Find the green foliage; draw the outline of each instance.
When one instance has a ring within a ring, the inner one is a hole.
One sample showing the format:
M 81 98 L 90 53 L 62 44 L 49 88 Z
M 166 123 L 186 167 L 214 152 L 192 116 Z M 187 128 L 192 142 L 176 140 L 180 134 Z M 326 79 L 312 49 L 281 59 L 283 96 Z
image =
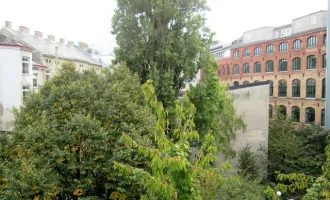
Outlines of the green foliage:
M 237 161 L 238 162 L 237 166 L 239 170 L 238 169 L 238 174 L 243 177 L 248 179 L 249 180 L 255 180 L 259 178 L 260 178 L 260 167 L 258 157 L 255 153 L 251 152 L 251 146 L 248 144 L 238 152 Z
M 122 163 L 116 163 L 115 168 L 124 175 L 129 176 L 138 176 L 140 181 L 139 183 L 146 188 L 146 195 L 141 199 L 215 199 L 213 198 L 207 198 L 211 195 L 216 194 L 219 184 L 225 184 L 229 179 L 238 180 L 235 176 L 225 178 L 220 174 L 231 166 L 226 162 L 220 169 L 212 168 L 210 163 L 214 163 L 217 159 L 216 155 L 218 151 L 215 138 L 211 134 L 207 134 L 202 145 L 195 158 L 192 162 L 188 159 L 191 153 L 190 141 L 198 139 L 198 134 L 194 128 L 194 122 L 195 107 L 186 96 L 180 101 L 175 101 L 176 128 L 170 137 L 166 135 L 169 122 L 167 118 L 168 113 L 161 103 L 156 98 L 154 89 L 149 80 L 143 87 L 145 92 L 146 99 L 155 112 L 157 119 L 154 135 L 154 139 L 157 144 L 155 148 L 147 147 L 143 144 L 139 144 L 133 139 L 124 133 L 121 138 L 122 142 L 129 148 L 135 149 L 143 155 L 151 158 L 149 165 L 151 172 Z M 205 185 L 210 187 L 205 191 Z
M 230 140 L 235 139 L 236 133 L 239 129 L 245 129 L 246 125 L 244 123 L 242 116 L 237 116 L 235 109 L 233 105 L 233 99 L 228 94 L 227 86 L 221 85 L 219 84 L 219 80 L 216 74 L 217 66 L 216 62 L 210 60 L 208 65 L 204 66 L 203 70 L 205 75 L 200 83 L 198 83 L 196 87 L 192 87 L 188 92 L 188 96 L 191 101 L 195 106 L 197 111 L 195 119 L 196 129 L 199 133 L 202 141 L 206 134 L 211 133 L 215 137 L 219 150 L 229 155 L 233 155 L 232 149 L 230 147 Z
M 205 13 L 208 9 L 205 0 L 181 0 L 177 1 L 169 0 L 117 0 L 117 8 L 112 19 L 112 32 L 116 37 L 118 48 L 115 49 L 116 58 L 115 63 L 122 62 L 126 62 L 128 66 L 134 73 L 138 73 L 141 83 L 145 83 L 148 79 L 152 79 L 158 99 L 163 103 L 166 108 L 174 106 L 174 101 L 177 99 L 179 90 L 184 87 L 184 83 L 191 81 L 195 76 L 198 70 L 208 62 L 211 55 L 209 51 L 212 41 L 212 34 L 209 29 L 205 27 Z
M 1 147 L 2 162 L 0 171 L 2 188 L 0 199 L 58 199 L 106 199 L 110 198 L 115 199 L 132 199 L 139 198 L 144 189 L 137 185 L 136 177 L 124 177 L 113 169 L 113 163 L 117 161 L 135 166 L 144 167 L 149 161 L 146 157 L 138 156 L 135 150 L 127 148 L 118 140 L 123 131 L 130 137 L 148 147 L 153 145 L 151 141 L 156 121 L 154 116 L 146 103 L 137 75 L 132 76 L 126 66 L 118 66 L 110 70 L 105 70 L 100 75 L 93 71 L 85 71 L 81 74 L 75 70 L 74 63 L 65 63 L 57 75 L 43 86 L 38 93 L 33 93 L 25 99 L 22 107 L 16 111 L 15 117 L 14 130 L 6 145 L 2 142 Z
M 308 175 L 316 177 L 322 174 L 322 166 L 326 159 L 325 150 L 327 143 L 326 137 L 329 133 L 321 127 L 314 125 L 308 125 L 304 126 L 289 120 L 283 120 L 280 118 L 275 118 L 270 121 L 268 152 L 268 176 L 270 181 L 276 182 L 277 172 L 285 174 L 297 173 L 298 174 L 302 173 Z

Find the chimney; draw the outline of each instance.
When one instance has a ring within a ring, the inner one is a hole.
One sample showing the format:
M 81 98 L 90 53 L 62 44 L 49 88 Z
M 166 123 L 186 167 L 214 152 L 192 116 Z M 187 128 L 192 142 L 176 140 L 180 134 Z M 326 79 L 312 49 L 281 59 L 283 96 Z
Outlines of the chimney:
M 87 44 L 83 42 L 79 42 L 79 47 L 85 51 L 89 50 L 88 49 L 88 44 Z
M 68 45 L 70 46 L 74 46 L 74 42 L 72 41 L 68 41 Z
M 39 38 L 42 38 L 43 37 L 43 33 L 39 31 L 35 31 L 35 36 Z
M 29 28 L 24 26 L 19 26 L 19 31 L 26 34 L 29 34 Z
M 11 29 L 12 27 L 12 22 L 8 21 L 5 21 L 5 27 Z
M 55 41 L 55 36 L 53 35 L 48 35 L 48 40 L 53 41 Z
M 65 44 L 65 39 L 64 38 L 60 38 L 60 42 L 61 44 Z

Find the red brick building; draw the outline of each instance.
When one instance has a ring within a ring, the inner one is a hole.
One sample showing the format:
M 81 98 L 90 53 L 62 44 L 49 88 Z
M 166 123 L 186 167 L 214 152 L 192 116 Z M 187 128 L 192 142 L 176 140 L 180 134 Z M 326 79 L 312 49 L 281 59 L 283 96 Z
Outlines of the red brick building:
M 231 44 L 229 57 L 218 57 L 219 68 L 218 75 L 222 83 L 226 83 L 230 86 L 270 80 L 270 115 L 272 115 L 275 105 L 280 107 L 282 113 L 302 123 L 314 123 L 324 125 L 325 91 L 326 63 L 326 11 L 319 11 L 293 20 L 292 24 L 279 27 L 265 27 L 246 32 L 244 32 L 242 37 Z M 210 51 L 216 55 L 216 52 Z

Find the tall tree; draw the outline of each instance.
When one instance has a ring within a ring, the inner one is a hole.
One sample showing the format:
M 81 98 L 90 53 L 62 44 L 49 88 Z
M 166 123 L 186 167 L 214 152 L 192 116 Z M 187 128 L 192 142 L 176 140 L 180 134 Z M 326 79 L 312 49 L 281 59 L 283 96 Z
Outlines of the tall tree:
M 205 0 L 117 0 L 117 8 L 112 20 L 112 33 L 116 35 L 118 47 L 115 51 L 116 58 L 115 63 L 124 61 L 133 72 L 138 72 L 141 83 L 145 83 L 148 79 L 152 79 L 158 99 L 167 107 L 173 106 L 175 100 L 178 96 L 179 90 L 184 87 L 184 83 L 191 81 L 196 75 L 199 69 L 210 60 L 206 58 L 210 55 L 209 50 L 212 43 L 212 34 L 209 29 L 205 27 L 205 19 L 204 15 L 208 8 Z

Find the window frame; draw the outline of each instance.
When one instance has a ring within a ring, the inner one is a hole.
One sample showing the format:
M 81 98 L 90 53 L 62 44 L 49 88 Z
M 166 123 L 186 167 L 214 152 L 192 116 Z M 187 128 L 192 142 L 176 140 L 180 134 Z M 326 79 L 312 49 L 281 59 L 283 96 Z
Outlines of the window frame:
M 296 122 L 300 122 L 300 107 L 296 106 L 292 106 L 291 111 L 292 109 L 291 114 L 292 120 Z
M 279 52 L 287 52 L 288 50 L 288 42 L 282 42 L 281 44 L 280 42 L 279 48 Z
M 239 75 L 240 73 L 240 69 L 238 68 L 240 68 L 239 64 L 235 64 L 233 67 L 233 75 Z
M 240 55 L 239 56 L 239 51 L 238 50 L 234 52 L 234 59 L 239 59 Z
M 32 84 L 33 88 L 38 88 L 39 85 L 38 80 L 38 73 L 33 73 L 33 83 Z
M 278 97 L 287 97 L 287 81 L 284 79 L 282 79 L 278 81 Z
M 309 55 L 307 58 L 307 69 L 310 70 L 315 70 L 317 65 L 317 63 L 316 56 L 314 55 Z
M 250 74 L 250 65 L 248 63 L 244 63 L 243 68 L 243 74 Z
M 322 81 L 322 98 L 325 98 L 326 96 L 326 78 L 323 78 Z
M 261 54 L 262 50 L 260 46 L 259 46 L 255 48 L 254 51 L 254 55 L 257 56 L 261 56 Z
M 306 80 L 306 98 L 312 98 L 314 99 L 316 95 L 316 80 L 314 78 L 310 78 Z
M 266 46 L 266 54 L 273 54 L 274 52 L 274 45 L 272 44 L 270 44 Z M 271 51 L 270 52 L 270 50 L 271 50 Z
M 22 85 L 22 96 L 23 98 L 29 95 L 30 89 L 30 85 Z
M 22 74 L 25 75 L 29 75 L 30 69 L 29 70 L 30 66 L 30 57 L 24 56 L 22 58 Z M 23 60 L 26 59 L 28 60 Z
M 299 79 L 296 79 L 292 80 L 292 97 L 295 98 L 300 98 L 301 96 L 301 81 Z
M 322 67 L 324 69 L 326 69 L 327 61 L 326 52 L 324 55 L 323 53 Z
M 266 62 L 266 74 L 267 72 L 270 73 L 274 72 L 274 61 L 270 60 L 269 60 L 267 61 Z M 269 68 L 273 69 L 271 70 L 273 71 L 269 71 Z M 269 64 L 267 63 L 271 63 L 271 65 Z
M 227 75 L 230 75 L 230 65 L 227 65 Z
M 296 39 L 293 43 L 293 50 L 300 50 L 302 46 L 302 41 L 300 39 Z
M 279 72 L 287 72 L 288 70 L 288 60 L 283 58 L 284 59 L 280 59 L 279 62 Z
M 306 124 L 310 124 L 315 123 L 315 110 L 313 107 L 307 107 L 305 110 L 305 120 Z M 313 121 L 311 121 L 309 119 L 312 115 L 314 119 Z M 310 110 L 309 109 L 314 111 L 310 113 L 307 111 Z
M 292 67 L 293 65 L 293 71 L 301 71 L 301 58 L 300 57 L 296 57 L 292 60 L 293 64 Z M 299 70 L 298 68 L 299 66 Z
M 245 50 L 244 48 L 243 57 L 250 57 L 250 49 L 246 48 Z
M 269 96 L 273 97 L 273 93 L 274 89 L 273 91 L 274 85 L 274 84 L 272 80 L 269 80 L 270 91 L 269 92 Z
M 261 63 L 257 61 L 257 62 L 254 63 L 254 74 L 258 74 L 261 73 Z M 257 69 L 259 70 L 256 70 Z
M 307 40 L 307 47 L 309 48 L 313 48 L 317 46 L 317 37 L 315 36 L 310 36 Z

